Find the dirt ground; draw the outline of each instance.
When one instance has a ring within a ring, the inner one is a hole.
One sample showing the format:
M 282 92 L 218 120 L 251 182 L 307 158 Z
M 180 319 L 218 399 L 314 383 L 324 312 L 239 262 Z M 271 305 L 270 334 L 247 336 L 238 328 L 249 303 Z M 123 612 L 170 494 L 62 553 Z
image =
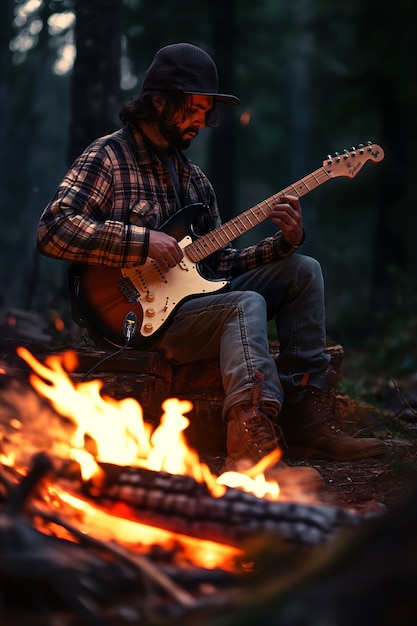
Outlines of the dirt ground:
M 416 483 L 417 477 L 417 468 L 416 449 L 408 452 L 403 451 L 399 456 L 396 452 L 389 452 L 387 458 L 376 460 L 361 460 L 349 463 L 339 463 L 324 461 L 317 461 L 313 465 L 321 474 L 325 481 L 325 489 L 321 496 L 323 502 L 329 503 L 352 509 L 360 513 L 377 512 L 385 508 L 389 509 L 401 502 Z
M 332 462 L 323 460 L 315 461 L 310 464 L 320 472 L 326 483 L 321 498 L 326 502 L 353 509 L 359 513 L 374 512 L 385 508 L 390 509 L 402 501 L 417 483 L 417 425 L 414 421 L 417 417 L 413 412 L 417 406 L 417 398 L 412 390 L 401 398 L 397 391 L 393 390 L 391 381 L 374 381 L 372 387 L 373 393 L 372 404 L 355 400 L 341 394 L 341 401 L 347 414 L 341 416 L 342 428 L 353 436 L 374 436 L 385 440 L 387 447 L 385 456 L 372 459 L 364 459 L 351 462 Z M 403 381 L 405 387 L 412 388 L 409 381 Z M 403 403 L 409 401 L 409 407 Z
M 309 461 L 284 457 L 284 461 L 290 466 L 307 465 L 314 467 L 324 478 L 324 489 L 316 494 L 320 502 L 351 509 L 360 514 L 383 512 L 399 505 L 417 484 L 417 413 L 417 395 L 415 391 L 416 383 L 407 379 L 399 383 L 407 390 L 403 395 L 393 388 L 392 381 L 376 379 L 367 376 L 366 385 L 367 394 L 371 401 L 354 400 L 343 392 L 337 394 L 339 406 L 339 418 L 343 430 L 353 436 L 374 436 L 382 439 L 388 444 L 385 456 L 371 459 L 363 459 L 350 462 L 336 462 L 324 460 Z M 212 454 L 202 458 L 217 473 L 223 462 L 225 456 Z
M 284 459 L 288 465 L 309 465 L 314 468 L 322 475 L 325 484 L 324 489 L 317 493 L 317 497 L 321 503 L 334 505 L 353 510 L 361 514 L 377 512 L 392 508 L 401 502 L 417 484 L 417 445 L 394 444 L 387 449 L 386 457 L 375 459 L 364 459 L 351 462 L 334 462 L 323 460 L 318 460 L 307 462 L 291 459 Z M 203 459 L 215 470 L 222 464 L 223 457 L 210 456 Z

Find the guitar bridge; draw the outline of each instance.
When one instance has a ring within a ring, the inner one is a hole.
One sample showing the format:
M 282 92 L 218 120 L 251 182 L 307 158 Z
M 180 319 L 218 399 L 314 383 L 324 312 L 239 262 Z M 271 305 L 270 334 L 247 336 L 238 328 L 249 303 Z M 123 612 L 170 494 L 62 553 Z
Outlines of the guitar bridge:
M 138 291 L 129 277 L 125 277 L 117 283 L 117 286 L 129 302 L 133 304 L 138 302 L 140 299 L 140 292 Z

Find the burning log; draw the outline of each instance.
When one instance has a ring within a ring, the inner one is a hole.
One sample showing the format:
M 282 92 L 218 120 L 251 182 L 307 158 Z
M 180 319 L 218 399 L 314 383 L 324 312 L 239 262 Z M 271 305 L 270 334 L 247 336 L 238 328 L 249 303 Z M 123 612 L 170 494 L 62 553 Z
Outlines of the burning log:
M 101 464 L 105 474 L 104 482 L 99 486 L 87 482 L 84 487 L 85 493 L 98 505 L 106 510 L 139 522 L 181 534 L 238 546 L 257 535 L 265 534 L 274 535 L 288 542 L 294 542 L 298 545 L 317 545 L 325 543 L 334 538 L 342 529 L 356 527 L 362 522 L 358 515 L 337 507 L 291 501 L 271 501 L 237 489 L 227 489 L 223 496 L 218 498 L 213 497 L 206 485 L 198 482 L 192 477 L 175 475 L 164 472 L 153 472 L 145 469 Z
M 82 598 L 89 594 L 102 599 L 109 593 L 119 592 L 123 585 L 131 585 L 133 580 L 131 571 L 91 551 L 87 551 L 77 543 L 40 532 L 24 517 L 24 510 L 36 486 L 51 469 L 51 464 L 45 455 L 41 454 L 35 458 L 33 467 L 29 473 L 17 483 L 2 473 L 1 481 L 9 493 L 4 507 L 0 514 L 0 582 L 5 600 L 0 609 L 0 621 L 4 624 L 4 610 L 10 608 L 10 599 L 19 598 L 19 605 L 23 610 L 32 608 L 34 604 L 41 610 L 56 605 L 58 599 L 91 624 L 99 624 L 94 614 Z
M 46 454 L 37 454 L 26 476 L 18 481 L 16 473 L 9 467 L 0 472 L 0 480 L 8 493 L 0 520 L 0 584 L 9 591 L 12 599 L 21 593 L 25 596 L 22 617 L 14 619 L 13 624 L 25 623 L 25 606 L 29 612 L 34 604 L 41 605 L 43 611 L 54 611 L 58 600 L 92 626 L 104 625 L 99 616 L 107 598 L 118 599 L 122 591 L 144 594 L 150 582 L 172 598 L 177 608 L 172 609 L 177 616 L 179 605 L 183 610 L 200 612 L 204 606 L 211 610 L 229 606 L 233 595 L 227 599 L 218 596 L 210 602 L 179 586 L 179 580 L 189 585 L 221 584 L 223 590 L 243 585 L 238 565 L 235 577 L 218 571 L 209 575 L 208 571 L 154 563 L 148 558 L 112 541 L 104 542 L 80 530 L 41 505 L 33 505 L 33 498 L 41 495 L 40 485 L 54 469 Z M 94 501 L 110 512 L 126 513 L 128 509 L 119 498 L 134 485 L 136 490 L 134 515 L 142 524 L 146 507 L 150 510 L 148 521 L 170 527 L 175 532 L 195 533 L 201 542 L 206 536 L 220 535 L 223 541 L 241 541 L 260 533 L 263 542 L 272 534 L 282 547 L 286 541 L 293 541 L 296 550 L 327 541 L 347 526 L 356 527 L 359 519 L 337 509 L 290 503 L 268 502 L 231 488 L 222 499 L 213 498 L 207 487 L 188 476 L 174 476 L 164 472 L 154 472 L 140 468 L 125 468 L 102 464 L 106 479 L 98 494 L 97 485 L 85 484 L 85 490 Z M 43 520 L 44 532 L 39 532 L 23 515 Z M 55 526 L 67 531 L 71 540 L 53 535 Z M 228 526 L 233 526 L 233 533 L 226 530 Z M 13 479 L 6 477 L 8 468 Z
M 197 609 L 206 603 L 179 585 L 179 580 L 191 588 L 206 584 L 236 584 L 236 576 L 220 570 L 204 570 L 200 568 L 185 569 L 183 560 L 180 567 L 176 566 L 174 553 L 164 552 L 161 547 L 156 552 L 156 563 L 146 556 L 112 541 L 101 541 L 60 517 L 40 500 L 39 488 L 45 476 L 53 471 L 52 462 L 43 452 L 35 456 L 26 476 L 22 477 L 12 468 L 0 465 L 0 483 L 3 493 L 4 506 L 0 511 L 0 587 L 8 600 L 0 605 L 0 621 L 3 625 L 13 613 L 13 625 L 33 623 L 31 618 L 34 606 L 43 624 L 41 615 L 53 615 L 52 621 L 59 623 L 56 611 L 62 611 L 62 603 L 82 619 L 81 623 L 93 626 L 106 626 L 100 617 L 108 609 L 106 601 L 122 602 L 119 613 L 123 613 L 126 594 L 134 593 L 146 611 L 159 612 L 163 606 L 165 615 L 171 613 L 164 600 L 156 593 L 155 586 L 174 601 L 173 612 L 178 615 L 180 606 L 187 610 Z M 30 522 L 30 518 L 43 528 L 44 533 Z M 112 603 L 112 613 L 118 615 Z M 157 606 L 151 606 L 152 602 L 157 602 Z M 135 611 L 132 604 L 130 614 Z M 122 623 L 116 618 L 117 626 Z M 20 607 L 16 612 L 15 603 Z
M 246 623 L 292 625 L 295 618 L 299 624 L 319 625 L 330 619 L 335 626 L 367 625 L 374 623 L 388 626 L 394 622 L 403 626 L 413 623 L 416 609 L 412 588 L 415 578 L 415 556 L 416 492 L 392 514 L 364 521 L 359 529 L 355 525 L 346 533 L 319 549 L 295 544 L 289 548 L 265 534 L 261 539 L 261 550 L 246 557 L 256 561 L 255 576 L 219 577 L 215 574 L 155 563 L 121 546 L 100 542 L 64 523 L 64 527 L 74 536 L 72 542 L 39 533 L 24 517 L 24 513 L 40 516 L 42 512 L 29 504 L 37 485 L 49 471 L 50 465 L 44 455 L 39 455 L 26 477 L 19 482 L 5 477 L 5 470 L 0 473 L 0 480 L 9 494 L 0 517 L 0 582 L 5 600 L 0 608 L 1 623 L 14 625 L 66 623 L 106 626 L 133 623 L 153 624 L 162 622 L 169 626 L 179 623 L 213 625 L 220 623 L 237 624 Z M 104 467 L 109 478 L 106 486 L 120 482 L 119 468 Z M 178 486 L 174 480 L 174 491 L 193 491 L 192 485 Z M 170 603 L 164 595 L 155 594 L 155 584 L 169 595 Z M 178 584 L 197 585 L 193 594 Z M 171 481 L 171 477 L 161 474 L 162 486 Z M 60 524 L 55 514 L 43 518 Z M 201 590 L 208 586 L 213 591 L 207 596 Z

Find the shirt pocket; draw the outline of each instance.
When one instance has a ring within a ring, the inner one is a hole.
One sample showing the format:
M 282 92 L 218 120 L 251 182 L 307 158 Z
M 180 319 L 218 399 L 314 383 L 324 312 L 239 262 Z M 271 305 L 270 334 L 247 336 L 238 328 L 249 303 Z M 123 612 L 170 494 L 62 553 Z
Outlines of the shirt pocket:
M 133 202 L 130 207 L 130 224 L 145 227 L 153 229 L 157 229 L 162 223 L 162 211 L 160 205 L 157 203 L 152 203 L 146 200 L 141 200 L 137 202 Z

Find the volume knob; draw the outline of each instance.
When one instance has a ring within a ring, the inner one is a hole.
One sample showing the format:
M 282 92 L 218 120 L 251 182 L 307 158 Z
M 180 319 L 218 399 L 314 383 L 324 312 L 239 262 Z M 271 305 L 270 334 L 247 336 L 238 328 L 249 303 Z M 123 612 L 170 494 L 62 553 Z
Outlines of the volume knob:
M 149 292 L 148 292 L 146 296 L 146 300 L 149 302 L 154 302 L 155 300 L 155 295 L 153 293 Z
M 151 308 L 147 308 L 149 309 L 146 309 L 146 315 L 147 317 L 151 317 L 155 316 L 155 309 Z
M 152 332 L 153 330 L 153 325 L 151 323 L 147 323 L 143 326 L 143 330 L 148 333 Z

